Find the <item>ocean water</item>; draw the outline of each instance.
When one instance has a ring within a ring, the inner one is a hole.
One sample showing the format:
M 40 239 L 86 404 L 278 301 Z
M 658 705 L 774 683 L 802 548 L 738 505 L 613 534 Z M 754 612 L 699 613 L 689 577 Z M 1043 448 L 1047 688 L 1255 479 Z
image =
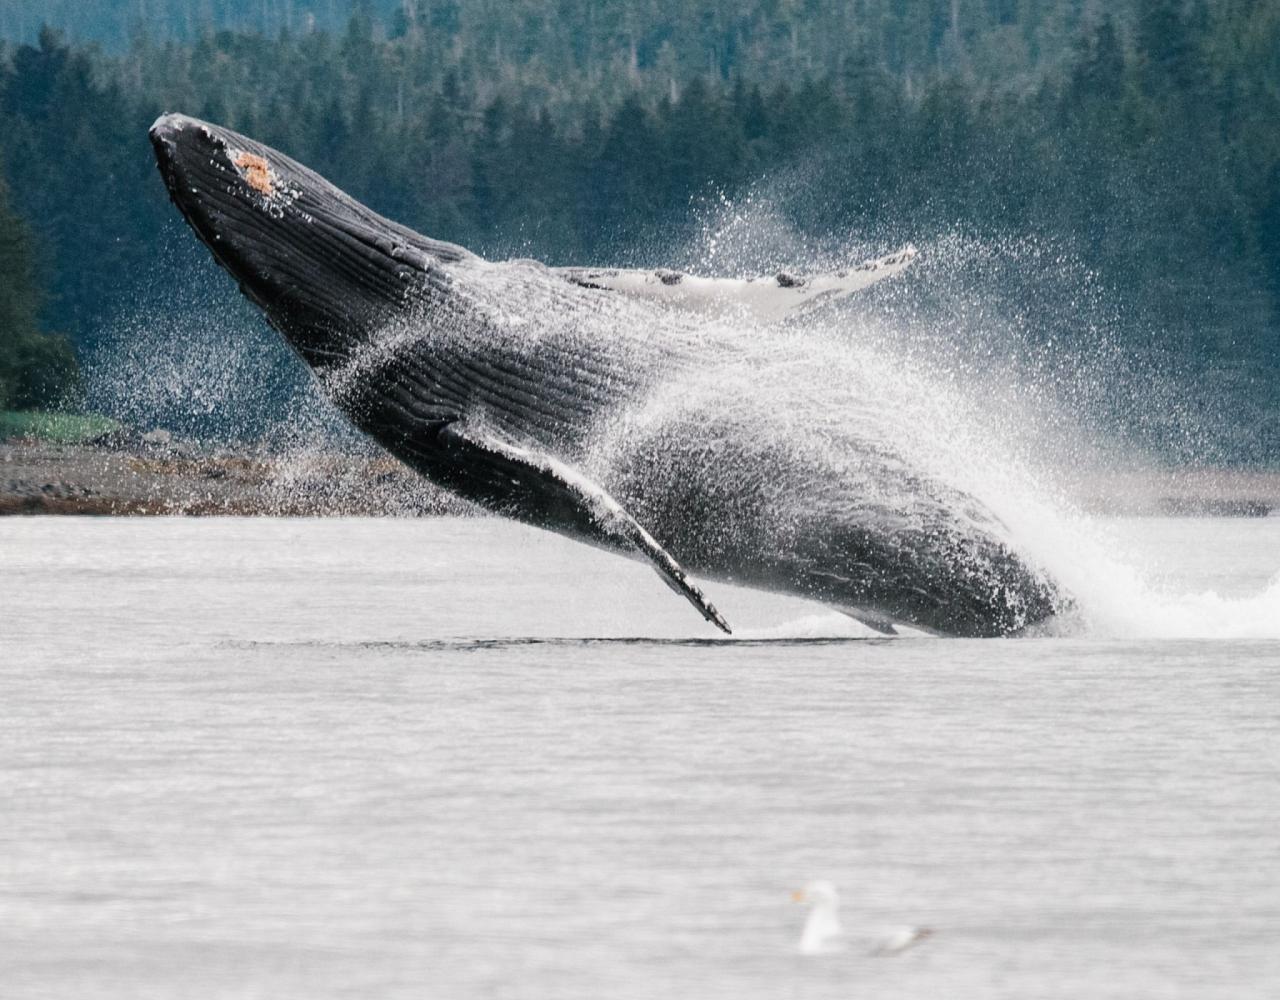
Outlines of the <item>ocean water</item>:
M 496 520 L 12 519 L 0 520 L 0 998 L 875 998 L 1275 998 L 1280 988 L 1280 519 L 1113 521 L 1075 552 L 1068 573 L 1083 611 L 1066 636 L 992 641 L 869 637 L 861 627 L 816 605 L 712 584 L 706 589 L 737 630 L 725 642 L 642 565 Z M 789 891 L 815 877 L 837 884 L 848 928 L 905 922 L 934 927 L 933 938 L 896 958 L 797 954 L 803 915 Z M 1082 566 L 1099 550 L 1124 555 Z

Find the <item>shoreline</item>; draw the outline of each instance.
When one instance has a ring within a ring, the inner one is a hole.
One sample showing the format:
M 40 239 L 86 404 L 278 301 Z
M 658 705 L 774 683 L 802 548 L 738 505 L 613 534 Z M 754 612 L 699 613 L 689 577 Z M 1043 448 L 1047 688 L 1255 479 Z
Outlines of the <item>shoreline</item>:
M 332 451 L 275 453 L 252 447 L 204 446 L 162 438 L 120 446 L 55 444 L 30 440 L 0 442 L 0 515 L 173 516 L 415 516 L 464 513 L 468 506 L 432 485 L 389 456 Z
M 380 453 L 333 450 L 274 452 L 254 446 L 207 446 L 154 432 L 126 444 L 56 444 L 28 438 L 0 442 L 0 516 L 360 516 L 405 517 L 474 513 L 473 507 L 434 486 L 396 460 Z M 1076 485 L 1077 504 L 1085 513 L 1120 516 L 1191 516 L 1256 517 L 1280 514 L 1280 471 L 1237 469 L 1187 468 L 1100 473 L 1082 478 Z

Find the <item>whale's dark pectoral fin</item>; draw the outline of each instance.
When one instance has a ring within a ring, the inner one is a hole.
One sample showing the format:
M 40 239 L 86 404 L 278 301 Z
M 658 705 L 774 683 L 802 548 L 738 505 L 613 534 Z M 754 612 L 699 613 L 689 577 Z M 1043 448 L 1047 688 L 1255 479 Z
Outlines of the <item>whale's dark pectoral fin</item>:
M 551 456 L 514 445 L 486 430 L 455 421 L 443 426 L 439 432 L 439 440 L 448 450 L 465 452 L 469 462 L 484 464 L 493 472 L 540 494 L 538 507 L 570 508 L 576 519 L 607 539 L 631 548 L 646 557 L 668 586 L 691 603 L 705 619 L 727 634 L 732 631 L 723 617 L 690 579 L 682 566 L 605 490 L 570 466 Z

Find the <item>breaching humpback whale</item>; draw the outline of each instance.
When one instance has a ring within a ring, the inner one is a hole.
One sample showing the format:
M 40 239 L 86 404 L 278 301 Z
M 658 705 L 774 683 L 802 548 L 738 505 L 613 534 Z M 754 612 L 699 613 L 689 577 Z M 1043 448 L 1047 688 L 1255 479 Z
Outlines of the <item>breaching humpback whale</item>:
M 604 547 L 648 559 L 667 583 L 726 633 L 730 627 L 687 574 L 807 597 L 831 605 L 883 632 L 902 624 L 957 637 L 1010 635 L 1055 613 L 1055 585 L 1012 549 L 998 520 L 972 497 L 927 475 L 873 427 L 893 414 L 827 412 L 813 422 L 800 402 L 754 406 L 750 389 L 785 368 L 805 359 L 804 342 L 761 333 L 761 325 L 818 307 L 907 266 L 911 249 L 846 273 L 733 281 L 659 272 L 547 267 L 534 261 L 493 262 L 385 219 L 292 159 L 232 130 L 171 113 L 158 119 L 149 133 L 171 199 L 220 264 L 310 367 L 324 390 L 355 426 L 424 477 L 483 508 Z M 742 362 L 743 333 L 774 351 Z

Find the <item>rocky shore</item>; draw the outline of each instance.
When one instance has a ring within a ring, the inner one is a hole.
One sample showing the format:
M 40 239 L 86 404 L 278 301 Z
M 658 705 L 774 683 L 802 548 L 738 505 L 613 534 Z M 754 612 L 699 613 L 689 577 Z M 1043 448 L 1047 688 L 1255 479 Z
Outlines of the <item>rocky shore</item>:
M 144 515 L 403 516 L 462 512 L 464 506 L 389 457 L 366 453 L 298 451 L 278 453 L 255 447 L 231 448 L 178 440 L 161 431 L 129 440 L 67 446 L 32 440 L 0 441 L 0 514 Z
M 163 430 L 72 446 L 30 439 L 0 441 L 0 515 L 27 514 L 119 515 L 410 516 L 467 512 L 471 508 L 436 488 L 392 458 L 373 451 L 301 450 L 278 452 L 259 446 L 228 447 L 178 439 Z M 1280 472 L 1248 470 L 1178 469 L 1090 475 L 1075 487 L 1080 505 L 1094 513 L 1137 516 L 1280 516 Z

